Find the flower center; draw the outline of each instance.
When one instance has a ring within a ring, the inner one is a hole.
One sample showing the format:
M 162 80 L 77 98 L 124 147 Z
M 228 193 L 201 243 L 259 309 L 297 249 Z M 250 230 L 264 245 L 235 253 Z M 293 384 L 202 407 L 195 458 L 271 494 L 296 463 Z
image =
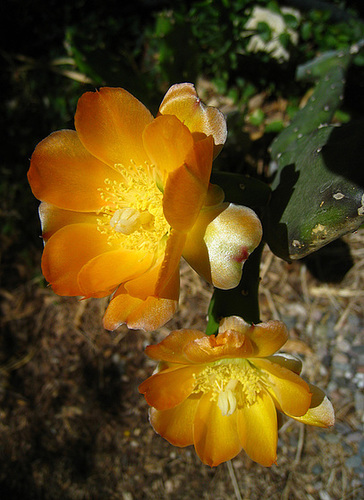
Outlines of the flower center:
M 228 359 L 209 364 L 201 373 L 196 376 L 196 385 L 193 392 L 196 393 L 202 392 L 211 394 L 211 401 L 216 401 L 219 408 L 223 416 L 229 415 L 233 414 L 236 409 L 240 407 L 253 405 L 256 401 L 258 395 L 264 387 L 264 374 L 256 368 L 246 359 Z
M 117 240 L 124 249 L 137 250 L 144 250 L 150 252 L 155 252 L 163 238 L 169 234 L 170 228 L 164 216 L 163 209 L 163 194 L 158 188 L 154 179 L 152 168 L 148 165 L 139 166 L 132 161 L 128 166 L 117 164 L 113 167 L 120 172 L 120 182 L 105 179 L 105 187 L 99 188 L 100 194 L 105 203 L 98 214 L 98 229 L 101 233 L 106 234 L 110 245 Z

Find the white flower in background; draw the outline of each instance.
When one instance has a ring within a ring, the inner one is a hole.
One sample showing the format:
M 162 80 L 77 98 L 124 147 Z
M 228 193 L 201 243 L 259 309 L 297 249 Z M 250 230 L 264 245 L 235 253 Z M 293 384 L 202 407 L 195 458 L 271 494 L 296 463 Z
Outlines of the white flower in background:
M 271 40 L 267 42 L 262 39 L 259 34 L 253 35 L 250 39 L 247 49 L 248 52 L 257 52 L 262 51 L 271 54 L 272 57 L 280 61 L 285 61 L 289 59 L 289 53 L 282 44 L 278 36 L 284 33 L 289 35 L 292 44 L 297 45 L 298 41 L 298 33 L 286 25 L 283 15 L 286 14 L 291 14 L 299 20 L 300 18 L 300 14 L 297 10 L 285 7 L 281 9 L 282 14 L 275 13 L 268 9 L 259 7 L 254 7 L 251 16 L 245 25 L 244 36 L 249 36 L 251 33 L 256 31 L 259 23 L 266 23 L 270 27 L 272 34 Z

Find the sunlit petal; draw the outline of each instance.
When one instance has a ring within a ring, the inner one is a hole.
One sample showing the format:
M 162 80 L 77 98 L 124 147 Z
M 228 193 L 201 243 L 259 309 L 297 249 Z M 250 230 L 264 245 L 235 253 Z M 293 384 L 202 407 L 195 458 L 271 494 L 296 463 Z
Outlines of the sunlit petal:
M 310 406 L 312 396 L 308 384 L 296 374 L 278 364 L 267 359 L 255 358 L 253 364 L 263 370 L 267 377 L 266 387 L 275 401 L 280 410 L 290 415 L 301 416 L 305 414 Z
M 173 284 L 173 280 L 176 280 L 179 275 L 179 265 L 186 237 L 185 233 L 180 233 L 172 230 L 171 234 L 167 241 L 164 257 L 159 273 L 155 293 L 161 296 L 166 296 L 161 293 L 166 290 L 166 287 L 175 289 L 175 285 Z M 179 276 L 178 281 L 179 283 Z
M 194 145 L 192 136 L 188 128 L 174 116 L 168 115 L 158 117 L 145 128 L 143 135 L 144 145 L 151 161 L 163 175 L 172 172 L 184 163 L 187 155 Z
M 185 231 L 189 230 L 196 220 L 206 197 L 211 169 L 212 159 L 212 146 L 211 141 L 205 140 L 199 142 L 195 147 L 198 151 L 193 150 L 193 155 L 191 154 L 181 166 L 169 174 L 165 186 L 163 204 L 165 217 L 172 227 L 180 231 Z
M 169 361 L 175 363 L 188 363 L 188 359 L 184 353 L 184 347 L 192 341 L 205 336 L 205 334 L 198 330 L 187 330 L 172 331 L 167 337 L 157 344 L 147 346 L 145 353 L 152 359 L 163 361 Z
M 151 376 L 139 386 L 139 390 L 145 397 L 148 404 L 159 410 L 166 410 L 174 407 L 182 402 L 191 395 L 196 383 L 194 376 L 198 374 L 204 367 L 199 365 L 190 366 L 182 366 L 177 369 L 166 369 Z
M 222 320 L 219 327 L 219 333 L 223 334 L 228 331 L 232 330 L 244 335 L 250 339 L 254 347 L 254 357 L 266 357 L 273 354 L 284 345 L 288 338 L 288 332 L 284 323 L 277 320 L 272 320 L 252 325 L 246 322 L 241 318 L 237 316 L 230 316 Z M 232 350 L 231 355 L 233 357 L 238 357 Z M 233 348 L 234 344 L 229 341 L 229 345 Z
M 262 391 L 254 405 L 241 407 L 237 412 L 237 416 L 238 434 L 244 449 L 250 458 L 262 465 L 268 467 L 276 462 L 276 454 L 278 437 L 277 430 L 277 413 L 272 399 L 266 391 Z
M 209 282 L 212 284 L 211 267 L 207 245 L 204 240 L 206 229 L 209 223 L 223 211 L 228 205 L 222 203 L 211 207 L 205 207 L 201 210 L 193 227 L 189 230 L 183 250 L 183 256 L 190 266 L 194 269 Z
M 199 398 L 195 395 L 192 395 L 177 406 L 168 410 L 160 411 L 150 408 L 150 421 L 155 431 L 168 441 L 174 446 L 183 447 L 193 444 L 193 423 L 197 406 L 199 402 Z
M 105 252 L 110 251 L 110 248 L 105 237 L 97 230 L 97 226 L 93 224 L 73 224 L 64 227 L 52 235 L 45 245 L 42 260 L 42 271 L 44 276 L 57 294 L 73 296 L 83 294 L 78 282 L 78 274 L 82 267 L 89 261 L 95 257 Z
M 191 362 L 196 363 L 206 363 L 225 358 L 247 358 L 254 355 L 254 347 L 249 338 L 234 331 L 227 331 L 216 336 L 212 335 L 203 337 L 187 344 L 184 349 L 184 352 Z
M 317 387 L 309 383 L 310 392 L 312 393 L 312 398 L 309 409 L 307 411 L 304 415 L 299 417 L 291 415 L 288 415 L 295 419 L 303 423 L 315 426 L 322 427 L 329 427 L 334 425 L 335 421 L 335 416 L 333 407 L 331 403 L 323 391 Z
M 78 281 L 84 296 L 89 297 L 101 290 L 110 291 L 117 289 L 118 284 L 134 278 L 134 277 L 146 272 L 149 268 L 153 260 L 153 256 L 144 252 L 119 249 L 109 251 L 95 257 L 88 262 L 81 270 L 78 276 Z
M 108 330 L 113 331 L 121 325 L 126 323 L 130 329 L 152 331 L 157 329 L 170 320 L 176 311 L 177 307 L 177 299 L 170 298 L 148 297 L 145 300 L 129 295 L 121 285 L 108 306 L 103 319 L 104 328 Z
M 237 455 L 242 448 L 242 442 L 238 439 L 237 414 L 235 411 L 232 415 L 227 415 L 223 416 L 220 409 L 215 402 L 211 400 L 211 395 L 208 393 L 202 396 L 198 405 L 195 416 L 193 438 L 194 436 L 194 443 L 197 454 L 202 462 L 210 466 L 216 466 L 223 462 L 231 459 Z
M 86 212 L 97 211 L 103 204 L 98 188 L 102 187 L 106 177 L 114 179 L 116 173 L 105 164 L 90 154 L 81 143 L 76 132 L 71 130 L 64 130 L 53 133 L 38 144 L 32 156 L 28 177 L 34 195 L 39 199 L 50 203 L 64 209 Z
M 211 107 L 206 107 L 199 98 L 193 85 L 187 83 L 173 85 L 166 94 L 159 108 L 159 112 L 164 115 L 174 115 L 178 117 L 180 121 L 184 123 L 194 135 L 196 139 L 200 138 L 202 134 L 213 137 L 215 146 L 215 151 L 214 156 L 216 156 L 225 142 L 227 135 L 227 130 L 225 118 L 221 112 L 215 108 Z
M 154 118 L 144 105 L 124 89 L 104 87 L 95 92 L 87 92 L 79 99 L 75 119 L 75 126 L 81 142 L 90 153 L 112 167 L 116 164 L 128 165 L 132 159 L 137 165 L 143 165 L 148 159 L 143 147 L 142 134 L 144 129 Z
M 42 234 L 43 239 L 46 241 L 58 230 L 65 226 L 73 224 L 97 224 L 97 217 L 95 213 L 78 212 L 61 209 L 47 202 L 42 202 L 39 207 L 39 217 L 41 222 Z

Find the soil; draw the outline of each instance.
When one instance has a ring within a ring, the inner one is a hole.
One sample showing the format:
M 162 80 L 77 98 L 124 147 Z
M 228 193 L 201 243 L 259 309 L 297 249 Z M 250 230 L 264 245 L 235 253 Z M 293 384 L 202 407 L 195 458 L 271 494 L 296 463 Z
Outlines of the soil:
M 364 408 L 364 351 L 363 340 L 364 230 L 343 237 L 341 245 L 331 244 L 304 261 L 289 264 L 274 257 L 267 247 L 262 260 L 260 295 L 262 320 L 281 319 L 289 327 L 290 338 L 283 350 L 300 355 L 304 362 L 304 377 L 326 391 L 336 410 L 336 425 L 330 429 L 311 428 L 289 419 L 282 426 L 279 436 L 277 465 L 267 469 L 251 461 L 243 452 L 226 464 L 211 468 L 201 464 L 192 447 L 175 448 L 155 433 L 149 425 L 147 404 L 138 392 L 138 385 L 153 372 L 155 364 L 144 355 L 145 346 L 160 340 L 172 330 L 187 327 L 204 329 L 211 288 L 184 263 L 181 267 L 182 292 L 178 314 L 165 327 L 151 334 L 122 327 L 112 333 L 102 330 L 101 319 L 106 306 L 106 299 L 79 300 L 58 297 L 47 287 L 39 273 L 35 276 L 22 264 L 14 262 L 12 271 L 16 277 L 1 288 L 0 391 L 0 497 L 4 499 L 65 500 L 102 499 L 250 499 L 348 500 L 362 497 L 364 480 L 362 427 Z M 34 261 L 39 262 L 41 249 L 35 251 Z

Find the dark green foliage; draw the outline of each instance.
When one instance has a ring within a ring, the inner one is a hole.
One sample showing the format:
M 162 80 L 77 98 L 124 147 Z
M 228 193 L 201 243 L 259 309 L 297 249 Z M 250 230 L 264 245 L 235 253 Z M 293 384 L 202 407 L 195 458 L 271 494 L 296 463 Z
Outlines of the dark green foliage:
M 352 2 L 331 2 L 336 8 L 327 12 L 313 8 L 306 9 L 307 1 L 300 2 L 301 15 L 282 13 L 287 27 L 297 31 L 300 43 L 292 45 L 286 31 L 280 35 L 280 41 L 290 54 L 289 61 L 279 63 L 266 52 L 248 53 L 246 48 L 253 33 L 243 35 L 245 26 L 254 6 L 266 7 L 279 14 L 286 2 L 266 0 L 193 0 L 178 2 L 162 0 L 137 0 L 130 2 L 77 0 L 70 2 L 35 0 L 31 2 L 13 0 L 7 3 L 1 14 L 2 30 L 0 85 L 2 89 L 1 112 L 3 135 L 0 170 L 2 199 L 0 208 L 1 242 L 4 252 L 9 258 L 20 249 L 33 247 L 41 249 L 40 230 L 36 214 L 37 203 L 32 197 L 26 178 L 30 157 L 36 144 L 54 130 L 73 127 L 73 118 L 78 99 L 82 93 L 99 85 L 122 86 L 140 99 L 155 113 L 161 98 L 170 85 L 183 81 L 195 82 L 202 76 L 213 82 L 217 91 L 232 98 L 241 119 L 239 126 L 229 128 L 229 143 L 234 147 L 235 156 L 226 146 L 218 161 L 224 160 L 223 171 L 244 171 L 245 156 L 249 146 L 247 137 L 241 134 L 244 106 L 253 95 L 262 90 L 273 96 L 283 96 L 289 101 L 287 115 L 294 117 L 299 100 L 307 89 L 308 82 L 295 82 L 293 77 L 297 65 L 328 49 L 333 50 L 347 47 L 364 36 L 363 22 L 350 6 L 359 7 Z M 362 95 L 364 78 L 363 55 L 357 54 L 352 61 L 345 93 L 346 119 L 363 111 Z M 272 37 L 270 25 L 262 21 L 257 27 L 257 34 L 267 41 Z M 271 141 L 266 138 L 263 146 L 248 150 L 253 157 L 267 158 L 266 144 Z M 283 122 L 269 124 L 269 136 L 280 132 Z M 265 118 L 264 112 L 258 109 L 251 119 L 257 123 Z
M 364 221 L 364 185 L 363 162 L 364 120 L 351 122 L 340 127 L 328 125 L 343 97 L 345 74 L 352 59 L 364 45 L 363 41 L 345 50 L 325 54 L 312 62 L 298 69 L 297 78 L 307 78 L 319 81 L 305 107 L 296 114 L 292 122 L 275 140 L 272 145 L 272 157 L 278 166 L 278 171 L 272 186 L 272 197 L 266 211 L 265 226 L 267 240 L 272 250 L 279 256 L 288 260 L 301 258 L 351 230 L 356 230 Z

